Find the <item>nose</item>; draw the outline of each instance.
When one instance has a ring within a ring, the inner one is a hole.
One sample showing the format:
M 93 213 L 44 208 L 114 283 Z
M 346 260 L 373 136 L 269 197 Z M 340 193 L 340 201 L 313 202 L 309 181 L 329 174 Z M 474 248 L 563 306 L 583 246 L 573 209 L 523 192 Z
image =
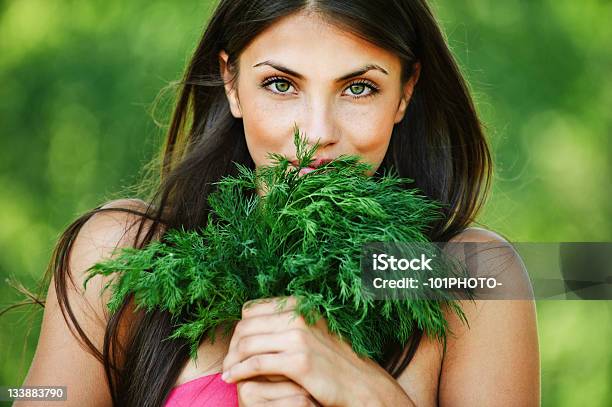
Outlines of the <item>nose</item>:
M 304 121 L 300 127 L 300 132 L 303 133 L 309 146 L 314 145 L 317 141 L 319 144 L 319 149 L 323 149 L 338 142 L 338 130 L 334 116 L 333 107 L 328 103 L 324 101 L 315 101 L 317 102 L 308 103 L 305 109 Z

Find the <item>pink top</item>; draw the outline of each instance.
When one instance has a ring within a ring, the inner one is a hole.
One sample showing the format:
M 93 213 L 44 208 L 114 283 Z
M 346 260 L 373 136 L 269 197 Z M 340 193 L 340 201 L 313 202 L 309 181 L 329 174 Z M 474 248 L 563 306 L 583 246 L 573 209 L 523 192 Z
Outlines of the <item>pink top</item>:
M 238 407 L 237 387 L 235 383 L 228 384 L 221 379 L 221 373 L 214 374 L 206 375 L 187 382 L 173 388 L 170 392 L 165 402 L 164 407 L 186 407 L 191 406 L 196 407 Z

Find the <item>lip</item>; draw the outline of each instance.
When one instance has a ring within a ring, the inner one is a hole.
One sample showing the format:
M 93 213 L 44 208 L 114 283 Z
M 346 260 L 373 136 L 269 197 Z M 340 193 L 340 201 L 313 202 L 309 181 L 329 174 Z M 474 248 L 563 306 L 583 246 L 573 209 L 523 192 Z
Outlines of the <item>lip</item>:
M 315 159 L 311 161 L 307 168 L 311 168 L 315 169 L 332 161 L 334 159 L 328 158 L 315 158 Z M 299 167 L 299 162 L 296 158 L 296 160 L 292 160 L 291 162 L 295 167 Z

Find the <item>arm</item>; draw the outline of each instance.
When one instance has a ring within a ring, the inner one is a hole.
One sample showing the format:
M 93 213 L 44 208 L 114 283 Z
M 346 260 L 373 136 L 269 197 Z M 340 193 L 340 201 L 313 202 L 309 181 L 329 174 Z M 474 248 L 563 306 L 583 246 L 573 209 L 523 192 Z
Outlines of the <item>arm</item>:
M 62 405 L 68 406 L 108 406 L 112 405 L 106 378 L 102 364 L 71 331 L 61 312 L 53 278 L 48 291 L 38 345 L 27 376 L 23 386 L 67 386 L 67 402 Z M 67 278 L 67 297 L 79 325 L 96 348 L 101 352 L 107 323 L 106 304 L 109 294 L 100 295 L 108 277 L 96 276 L 89 281 L 86 291 L 82 288 L 86 270 L 95 263 L 110 256 L 114 248 L 132 244 L 138 227 L 134 222 L 138 219 L 137 215 L 116 211 L 108 211 L 95 213 L 82 227 L 75 239 L 69 259 L 69 265 L 73 283 Z M 144 203 L 134 200 L 119 200 L 107 204 L 104 208 L 129 208 L 142 211 Z M 29 402 L 15 402 L 16 407 L 26 406 Z
M 454 314 L 447 314 L 450 329 L 454 334 L 448 337 L 447 350 L 442 363 L 439 387 L 439 406 L 469 406 L 484 405 L 507 406 L 538 406 L 540 402 L 540 376 L 539 353 L 535 304 L 533 300 L 477 300 L 473 302 L 463 301 L 462 305 L 470 327 L 465 326 Z M 486 242 L 507 243 L 498 234 L 482 229 L 472 228 L 463 233 L 454 241 Z M 516 254 L 511 258 L 504 257 L 504 278 L 520 281 L 525 281 L 526 272 L 519 256 Z

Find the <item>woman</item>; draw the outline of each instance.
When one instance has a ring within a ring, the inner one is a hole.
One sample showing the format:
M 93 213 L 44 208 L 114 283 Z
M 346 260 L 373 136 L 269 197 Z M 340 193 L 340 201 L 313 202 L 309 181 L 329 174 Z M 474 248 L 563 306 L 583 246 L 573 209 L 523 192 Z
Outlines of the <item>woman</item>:
M 246 308 L 230 340 L 202 341 L 197 365 L 189 359 L 185 341 L 163 341 L 173 329 L 167 312 L 138 312 L 129 298 L 117 314 L 105 315 L 106 293 L 100 294 L 106 281 L 99 275 L 81 290 L 87 268 L 111 254 L 114 247 L 143 245 L 174 227 L 193 229 L 204 225 L 211 183 L 234 171 L 233 161 L 254 168 L 268 163 L 266 153 L 272 151 L 296 158 L 292 135 L 294 121 L 313 143 L 319 141 L 316 157 L 325 161 L 343 154 L 357 154 L 377 168 L 372 177 L 393 166 L 430 197 L 447 204 L 446 218 L 433 226 L 428 236 L 435 241 L 505 242 L 498 234 L 472 226 L 489 186 L 491 168 L 489 151 L 465 83 L 424 0 L 381 1 L 233 0 L 219 2 L 185 73 L 167 137 L 159 187 L 146 203 L 137 199 L 113 201 L 78 218 L 60 238 L 48 270 L 52 274 L 39 343 L 25 385 L 67 385 L 69 405 L 161 406 L 175 387 L 172 398 L 193 384 L 209 397 L 224 395 L 241 405 L 367 405 L 530 406 L 539 404 L 539 362 L 534 302 L 530 301 L 479 301 L 463 304 L 469 327 L 448 313 L 450 335 L 445 352 L 438 342 L 417 331 L 408 345 L 390 344 L 383 365 L 358 358 L 347 344 L 328 334 L 324 322 L 309 328 L 301 319 L 288 320 L 293 301 L 281 315 L 271 312 L 277 299 Z M 524 273 L 519 257 L 513 259 L 517 271 Z

